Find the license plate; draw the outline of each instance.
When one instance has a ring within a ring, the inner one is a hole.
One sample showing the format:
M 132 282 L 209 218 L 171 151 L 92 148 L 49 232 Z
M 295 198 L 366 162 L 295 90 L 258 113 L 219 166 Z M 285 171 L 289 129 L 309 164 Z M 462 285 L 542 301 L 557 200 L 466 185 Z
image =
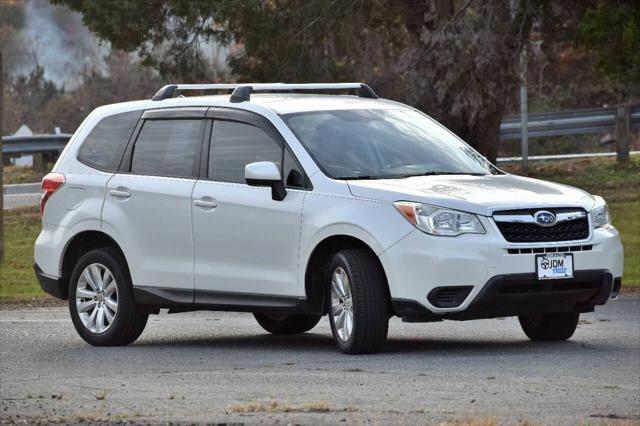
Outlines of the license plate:
M 543 280 L 560 279 L 573 278 L 573 255 L 569 253 L 548 253 L 550 254 L 536 255 L 536 270 L 538 279 Z

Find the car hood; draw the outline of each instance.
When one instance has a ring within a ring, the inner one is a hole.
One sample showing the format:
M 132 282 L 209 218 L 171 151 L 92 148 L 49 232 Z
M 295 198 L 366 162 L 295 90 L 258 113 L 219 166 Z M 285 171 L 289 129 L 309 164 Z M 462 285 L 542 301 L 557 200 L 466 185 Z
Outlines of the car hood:
M 348 184 L 352 194 L 357 197 L 391 202 L 400 201 L 420 202 L 465 211 L 487 216 L 491 216 L 494 211 L 500 210 L 530 208 L 575 207 L 580 207 L 590 212 L 596 202 L 593 196 L 579 189 L 564 185 L 509 174 L 480 176 L 462 175 L 420 176 L 401 179 L 361 180 L 349 180 Z

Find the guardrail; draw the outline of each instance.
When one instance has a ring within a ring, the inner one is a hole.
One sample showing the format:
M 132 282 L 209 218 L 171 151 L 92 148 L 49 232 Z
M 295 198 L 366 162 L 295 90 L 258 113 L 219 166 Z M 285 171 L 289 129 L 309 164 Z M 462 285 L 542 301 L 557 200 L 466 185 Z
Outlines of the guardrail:
M 585 134 L 615 130 L 618 107 L 606 107 L 602 108 L 583 109 L 546 113 L 528 113 L 527 128 L 528 138 Z M 521 118 L 517 116 L 509 116 L 503 119 L 500 129 L 500 140 L 518 140 L 522 137 Z M 634 105 L 630 107 L 629 119 L 631 128 L 640 128 L 640 105 Z
M 71 137 L 71 134 L 46 134 L 44 135 L 20 136 L 6 136 L 2 137 L 3 146 L 2 155 L 16 155 L 42 153 L 49 153 L 62 151 Z

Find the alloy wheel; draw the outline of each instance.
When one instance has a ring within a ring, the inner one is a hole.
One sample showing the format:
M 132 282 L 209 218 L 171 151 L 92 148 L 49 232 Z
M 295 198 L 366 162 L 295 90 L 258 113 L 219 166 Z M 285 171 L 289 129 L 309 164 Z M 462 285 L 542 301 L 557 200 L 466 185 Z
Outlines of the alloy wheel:
M 93 333 L 102 333 L 108 330 L 114 322 L 118 309 L 118 291 L 115 278 L 109 269 L 101 263 L 94 263 L 87 266 L 80 275 L 76 289 L 76 306 L 80 320 L 86 329 Z
M 332 274 L 331 289 L 331 313 L 334 325 L 339 338 L 343 341 L 348 341 L 351 336 L 353 329 L 353 301 L 350 283 L 346 271 L 341 267 L 337 267 Z

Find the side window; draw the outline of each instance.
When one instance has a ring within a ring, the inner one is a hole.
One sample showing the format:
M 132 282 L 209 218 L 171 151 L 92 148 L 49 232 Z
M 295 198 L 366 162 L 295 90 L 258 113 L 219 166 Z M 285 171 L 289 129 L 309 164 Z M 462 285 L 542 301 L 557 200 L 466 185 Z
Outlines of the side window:
M 282 145 L 261 129 L 249 124 L 230 121 L 215 121 L 213 126 L 210 151 L 209 156 L 208 175 L 213 180 L 225 182 L 245 183 L 245 166 L 250 163 L 261 161 L 269 161 L 274 163 L 280 168 L 282 163 L 283 149 Z
M 79 161 L 91 167 L 104 171 L 113 172 L 118 169 L 123 153 L 140 116 L 143 111 L 133 111 L 106 117 L 99 122 L 87 136 L 79 150 L 77 157 Z
M 196 152 L 200 145 L 204 121 L 199 119 L 168 120 L 147 120 L 144 124 L 134 145 L 131 166 L 131 172 L 136 174 L 169 176 L 176 177 L 194 177 L 194 163 L 196 159 Z

